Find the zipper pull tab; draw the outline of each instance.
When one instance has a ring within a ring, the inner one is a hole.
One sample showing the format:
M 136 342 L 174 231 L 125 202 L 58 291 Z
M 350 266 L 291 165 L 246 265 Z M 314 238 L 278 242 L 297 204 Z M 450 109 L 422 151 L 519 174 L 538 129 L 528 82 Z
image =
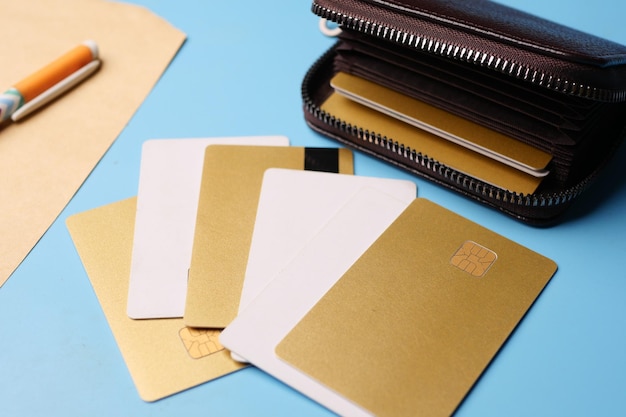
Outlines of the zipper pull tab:
M 332 37 L 337 37 L 341 32 L 341 27 L 337 25 L 331 24 L 330 25 L 328 20 L 324 18 L 320 18 L 319 23 L 319 29 L 325 36 Z

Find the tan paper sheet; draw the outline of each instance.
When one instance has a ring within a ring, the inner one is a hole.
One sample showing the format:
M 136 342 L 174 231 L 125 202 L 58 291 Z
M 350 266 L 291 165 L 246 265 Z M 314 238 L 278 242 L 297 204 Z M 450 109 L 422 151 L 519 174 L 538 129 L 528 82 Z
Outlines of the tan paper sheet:
M 20 122 L 0 126 L 0 286 L 5 282 L 53 222 L 130 119 L 163 72 L 184 41 L 184 34 L 145 8 L 127 4 L 98 0 L 38 0 L 20 1 L 0 0 L 0 23 L 7 42 L 0 42 L 0 56 L 3 60 L 0 70 L 0 90 L 4 90 L 86 39 L 93 39 L 98 43 L 103 64 L 97 73 L 68 94 Z

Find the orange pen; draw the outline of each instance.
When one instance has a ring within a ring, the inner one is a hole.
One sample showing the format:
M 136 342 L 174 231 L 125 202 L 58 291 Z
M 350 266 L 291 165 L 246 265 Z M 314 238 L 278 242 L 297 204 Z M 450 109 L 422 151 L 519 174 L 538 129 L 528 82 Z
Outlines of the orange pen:
M 79 45 L 49 64 L 14 85 L 0 96 L 0 124 L 9 118 L 16 121 L 59 96 L 81 82 L 97 70 L 100 64 L 97 44 L 92 41 L 86 41 Z

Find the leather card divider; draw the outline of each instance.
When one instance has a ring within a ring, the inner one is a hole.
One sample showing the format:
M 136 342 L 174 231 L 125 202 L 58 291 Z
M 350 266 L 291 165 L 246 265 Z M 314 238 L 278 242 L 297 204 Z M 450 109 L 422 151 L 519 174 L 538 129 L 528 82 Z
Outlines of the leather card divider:
M 551 168 L 553 180 L 561 184 L 570 184 L 578 181 L 588 165 L 596 158 L 601 158 L 610 148 L 612 141 L 595 138 L 614 137 L 620 132 L 612 130 L 626 108 L 625 104 L 589 100 L 535 86 L 528 82 L 447 59 L 399 46 L 383 40 L 344 29 L 340 37 L 334 62 L 334 69 L 358 76 L 475 122 L 552 154 L 554 158 Z
M 508 76 L 496 72 L 492 73 L 466 65 L 454 60 L 446 59 L 417 51 L 407 54 L 407 49 L 389 42 L 348 30 L 344 30 L 339 36 L 342 41 L 338 46 L 338 55 L 370 57 L 426 76 L 437 77 L 452 77 L 449 83 L 468 83 L 488 89 L 491 94 L 497 93 L 515 102 L 525 103 L 561 118 L 574 121 L 584 119 L 593 108 L 598 107 L 598 103 L 571 96 L 569 100 L 565 100 L 562 94 L 549 90 L 533 88 L 515 82 Z

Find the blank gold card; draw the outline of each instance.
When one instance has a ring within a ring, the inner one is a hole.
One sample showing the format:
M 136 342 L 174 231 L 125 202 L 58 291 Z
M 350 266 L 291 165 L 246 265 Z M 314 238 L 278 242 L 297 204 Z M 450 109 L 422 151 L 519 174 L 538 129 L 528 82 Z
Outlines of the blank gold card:
M 181 319 L 133 320 L 126 315 L 126 308 L 136 203 L 136 199 L 132 198 L 74 215 L 67 219 L 67 225 L 76 248 L 141 398 L 146 401 L 154 401 L 240 369 L 242 365 L 232 360 L 230 354 L 219 342 L 219 331 L 187 328 Z
M 185 306 L 184 319 L 188 326 L 206 328 L 224 328 L 237 316 L 255 221 L 258 202 L 264 173 L 269 168 L 300 169 L 353 174 L 353 153 L 347 149 L 323 148 L 213 145 L 206 150 L 200 193 Z
M 277 355 L 295 368 L 376 416 L 447 416 L 452 414 L 545 286 L 557 269 L 555 262 L 424 199 L 416 199 L 325 295 L 276 347 Z
M 509 191 L 526 194 L 532 194 L 541 183 L 542 178 L 533 176 L 483 155 L 465 148 L 450 141 L 408 124 L 342 96 L 333 92 L 320 108 L 347 123 L 394 140 L 413 150 L 436 160 L 449 167 L 490 184 Z

